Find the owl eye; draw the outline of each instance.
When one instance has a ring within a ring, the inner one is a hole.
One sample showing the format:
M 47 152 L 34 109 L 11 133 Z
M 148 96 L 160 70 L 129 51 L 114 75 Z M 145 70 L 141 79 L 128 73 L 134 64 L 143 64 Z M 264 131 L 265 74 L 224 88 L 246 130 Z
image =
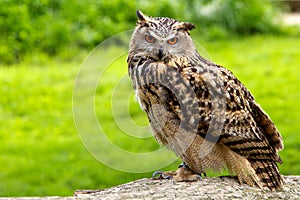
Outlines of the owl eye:
M 145 36 L 145 40 L 149 43 L 154 43 L 156 40 L 154 37 L 149 34 L 146 34 Z
M 169 43 L 167 44 L 173 45 L 177 43 L 178 42 L 178 38 L 177 37 L 173 37 L 175 38 L 172 38 L 167 41 Z

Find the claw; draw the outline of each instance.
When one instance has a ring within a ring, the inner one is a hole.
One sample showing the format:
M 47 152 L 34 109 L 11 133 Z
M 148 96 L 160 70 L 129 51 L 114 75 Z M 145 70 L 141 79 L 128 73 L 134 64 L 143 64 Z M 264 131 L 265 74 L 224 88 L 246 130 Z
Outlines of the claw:
M 158 178 L 161 178 L 163 173 L 162 171 L 156 171 L 152 174 L 152 178 L 154 178 L 158 175 L 159 175 Z
M 202 176 L 201 175 L 197 175 L 196 178 L 198 180 L 202 180 Z
M 174 177 L 172 175 L 164 176 L 164 172 L 160 171 L 155 171 L 152 175 L 152 179 L 171 179 Z M 160 175 L 157 177 L 155 176 Z
M 180 168 L 185 167 L 185 168 L 190 170 L 189 166 L 184 162 L 182 163 L 177 167 Z
M 163 177 L 165 179 L 169 179 L 167 180 L 174 178 L 172 177 L 174 176 L 171 175 Z

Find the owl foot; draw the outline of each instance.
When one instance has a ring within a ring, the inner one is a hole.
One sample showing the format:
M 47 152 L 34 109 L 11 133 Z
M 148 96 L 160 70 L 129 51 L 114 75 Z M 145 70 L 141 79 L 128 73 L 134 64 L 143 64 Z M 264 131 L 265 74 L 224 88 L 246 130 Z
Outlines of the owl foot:
M 170 179 L 179 182 L 191 182 L 195 181 L 202 180 L 202 179 L 201 175 L 195 173 L 184 163 L 183 165 L 182 163 L 176 171 L 171 171 L 167 172 L 157 171 L 153 173 L 152 178 L 152 179 L 156 180 L 161 179 Z M 205 175 L 206 177 L 206 174 Z
M 184 167 L 192 171 L 189 167 L 185 162 L 184 162 L 180 164 L 178 168 Z M 199 174 L 202 179 L 202 175 L 201 175 L 202 173 L 204 177 L 208 177 L 207 176 L 205 172 L 203 172 L 199 173 Z

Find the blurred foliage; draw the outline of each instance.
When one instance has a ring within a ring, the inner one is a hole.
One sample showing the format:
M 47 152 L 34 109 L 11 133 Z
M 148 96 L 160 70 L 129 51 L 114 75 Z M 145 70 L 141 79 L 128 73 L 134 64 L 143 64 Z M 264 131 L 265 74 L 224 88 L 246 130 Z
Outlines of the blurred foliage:
M 270 33 L 278 31 L 279 25 L 275 23 L 275 19 L 280 11 L 280 9 L 274 5 L 269 1 L 253 0 L 223 0 L 211 1 L 207 0 L 203 2 L 194 0 L 193 13 L 197 21 L 201 21 L 203 25 L 208 27 L 212 25 L 217 26 L 232 33 L 241 34 L 264 33 Z
M 91 49 L 99 43 L 109 37 L 117 33 L 133 28 L 136 20 L 135 10 L 140 9 L 145 13 L 152 16 L 166 16 L 193 22 L 199 29 L 199 33 L 207 37 L 225 37 L 231 35 L 246 35 L 256 33 L 272 33 L 277 32 L 281 29 L 275 22 L 276 16 L 279 12 L 278 8 L 268 1 L 254 0 L 192 0 L 188 1 L 182 0 L 129 1 L 121 0 L 108 1 L 84 0 L 2 0 L 0 3 L 0 27 L 1 31 L 0 52 L 0 62 L 6 64 L 12 64 L 22 61 L 25 56 L 34 56 L 35 52 L 44 54 L 48 56 L 58 55 L 68 60 L 73 59 L 76 49 Z

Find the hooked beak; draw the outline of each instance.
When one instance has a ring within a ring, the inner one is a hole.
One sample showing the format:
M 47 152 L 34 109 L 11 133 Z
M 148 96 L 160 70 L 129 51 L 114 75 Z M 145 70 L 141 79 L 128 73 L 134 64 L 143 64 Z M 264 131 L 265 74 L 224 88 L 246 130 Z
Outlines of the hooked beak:
M 158 51 L 157 57 L 158 55 L 159 60 L 163 60 L 161 59 L 163 58 L 165 54 L 163 49 L 161 46 Z

